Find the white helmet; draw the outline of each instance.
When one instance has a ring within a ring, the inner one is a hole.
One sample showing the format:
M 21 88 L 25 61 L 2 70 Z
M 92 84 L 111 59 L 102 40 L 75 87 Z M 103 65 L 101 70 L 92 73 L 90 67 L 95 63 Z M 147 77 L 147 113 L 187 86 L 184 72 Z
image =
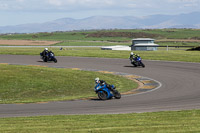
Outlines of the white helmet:
M 47 51 L 48 51 L 48 48 L 43 49 Z
M 134 53 L 132 51 L 130 55 L 134 55 Z
M 99 78 L 97 78 L 99 77 L 95 78 L 95 83 L 98 83 L 99 82 Z

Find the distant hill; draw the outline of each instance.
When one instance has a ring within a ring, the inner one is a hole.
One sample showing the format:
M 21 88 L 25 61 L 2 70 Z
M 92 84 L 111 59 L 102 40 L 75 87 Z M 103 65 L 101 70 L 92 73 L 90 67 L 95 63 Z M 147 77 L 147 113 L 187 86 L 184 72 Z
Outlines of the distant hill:
M 24 24 L 12 26 L 1 26 L 0 29 L 0 33 L 26 33 L 43 32 L 64 31 L 81 30 L 102 29 L 152 29 L 173 28 L 190 28 L 199 29 L 200 27 L 200 12 L 193 12 L 188 14 L 170 15 L 154 15 L 143 17 L 125 16 L 121 17 L 107 16 L 95 16 L 82 19 L 63 18 L 43 23 L 38 23 Z

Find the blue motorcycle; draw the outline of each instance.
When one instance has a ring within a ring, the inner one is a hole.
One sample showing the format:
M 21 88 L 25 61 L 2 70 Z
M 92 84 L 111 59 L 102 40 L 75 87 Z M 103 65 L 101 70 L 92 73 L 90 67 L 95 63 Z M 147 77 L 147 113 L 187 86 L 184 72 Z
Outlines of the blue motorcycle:
M 132 63 L 135 67 L 140 66 L 145 67 L 145 66 L 142 62 L 141 56 L 140 58 L 139 56 L 135 58 L 131 61 L 131 65 Z
M 94 89 L 97 94 L 99 98 L 99 99 L 104 100 L 110 99 L 114 97 L 117 99 L 120 99 L 121 98 L 121 94 L 115 89 L 114 85 L 112 85 L 110 86 L 114 89 L 113 90 L 112 92 L 111 90 L 107 88 L 106 84 L 103 85 L 97 84 Z
M 45 55 L 47 56 L 43 56 L 41 52 L 40 54 L 41 58 L 44 62 L 51 61 L 55 61 L 53 62 L 57 63 L 57 59 L 55 57 L 54 53 L 51 51 L 50 51 Z

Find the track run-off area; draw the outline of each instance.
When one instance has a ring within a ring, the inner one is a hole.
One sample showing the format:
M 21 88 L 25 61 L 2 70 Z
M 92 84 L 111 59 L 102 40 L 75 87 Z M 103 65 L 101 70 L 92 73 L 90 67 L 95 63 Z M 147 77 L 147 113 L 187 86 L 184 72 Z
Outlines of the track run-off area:
M 106 71 L 118 73 L 123 73 L 127 74 L 140 76 L 144 78 L 150 79 L 158 83 L 157 87 L 151 91 L 142 92 L 134 94 L 123 95 L 121 99 L 115 99 L 103 101 L 99 100 L 83 100 L 65 101 L 53 102 L 41 103 L 19 104 L 0 104 L 0 117 L 10 117 L 27 116 L 50 115 L 62 115 L 85 114 L 107 114 L 130 113 L 136 113 L 175 110 L 200 109 L 200 63 L 173 62 L 163 61 L 151 61 L 143 60 L 146 67 L 144 68 L 137 67 L 133 67 L 130 63 L 129 59 L 96 58 L 78 57 L 71 57 L 57 56 L 58 63 L 46 63 L 41 61 L 39 56 L 17 55 L 0 55 L 0 63 L 4 63 L 20 65 L 37 65 L 53 67 L 60 68 L 79 68 L 83 70 L 93 70 Z

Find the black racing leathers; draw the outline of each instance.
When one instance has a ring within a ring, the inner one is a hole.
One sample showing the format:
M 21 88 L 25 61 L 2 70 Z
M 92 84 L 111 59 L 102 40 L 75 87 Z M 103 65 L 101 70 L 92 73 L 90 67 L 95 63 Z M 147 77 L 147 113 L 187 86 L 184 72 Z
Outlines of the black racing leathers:
M 112 88 L 111 85 L 107 84 L 104 80 L 99 80 L 101 86 L 105 84 L 107 88 L 113 92 L 114 92 L 114 89 L 116 88 Z

